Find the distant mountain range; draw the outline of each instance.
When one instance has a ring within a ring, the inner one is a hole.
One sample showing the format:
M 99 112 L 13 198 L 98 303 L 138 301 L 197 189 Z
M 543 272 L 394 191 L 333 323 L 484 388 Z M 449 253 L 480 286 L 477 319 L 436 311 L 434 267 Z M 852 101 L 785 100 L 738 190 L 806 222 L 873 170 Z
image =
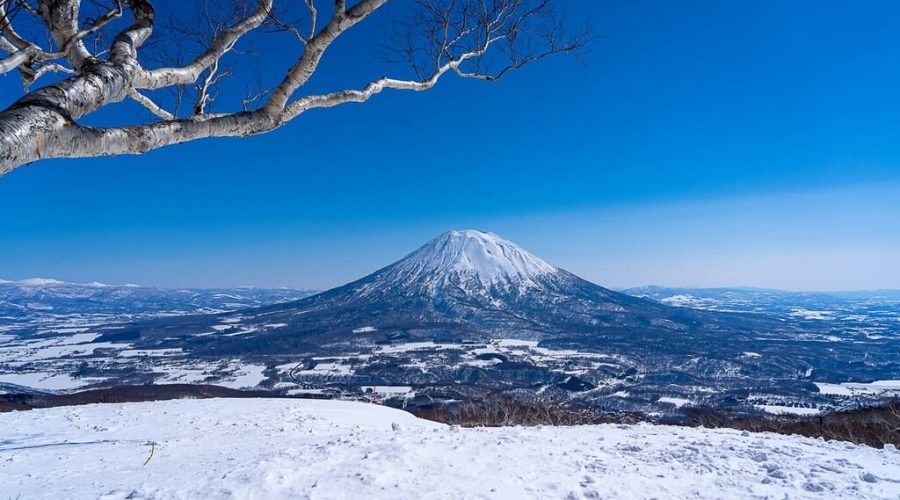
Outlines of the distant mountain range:
M 706 309 L 726 309 L 742 311 L 771 311 L 771 307 L 804 307 L 808 308 L 831 307 L 841 304 L 865 302 L 871 304 L 891 304 L 900 302 L 900 290 L 842 291 L 816 292 L 800 292 L 758 288 L 740 287 L 698 288 L 684 287 L 645 286 L 620 290 L 630 295 L 649 298 L 674 306 L 682 306 Z
M 88 308 L 94 301 L 126 304 L 171 304 L 160 309 L 230 311 L 159 318 L 152 315 L 105 322 L 64 323 L 57 331 L 79 332 L 80 341 L 61 344 L 45 324 L 28 338 L 16 334 L 7 350 L 0 349 L 0 383 L 53 389 L 47 381 L 63 375 L 65 388 L 130 383 L 201 382 L 295 394 L 327 394 L 349 397 L 380 393 L 382 399 L 415 405 L 491 391 L 572 399 L 606 408 L 669 413 L 700 405 L 728 406 L 746 409 L 811 407 L 846 404 L 846 395 L 870 397 L 866 389 L 822 389 L 817 385 L 900 379 L 900 305 L 882 299 L 860 300 L 829 295 L 742 289 L 693 290 L 646 287 L 622 293 L 593 284 L 547 262 L 495 234 L 469 230 L 445 232 L 397 262 L 347 285 L 303 298 L 290 295 L 306 292 L 244 289 L 224 291 L 142 291 L 138 288 L 85 285 L 62 291 L 61 303 Z M 30 359 L 24 379 L 21 365 L 9 364 L 13 359 Z M 52 345 L 54 356 L 43 354 Z
M 0 318 L 21 319 L 43 314 L 74 315 L 120 315 L 124 318 L 225 312 L 290 302 L 321 293 L 315 290 L 284 288 L 243 287 L 219 288 L 170 288 L 133 285 L 111 285 L 98 282 L 78 283 L 42 278 L 30 278 L 16 281 L 0 279 Z M 858 308 L 862 303 L 873 306 L 900 303 L 900 290 L 801 292 L 745 287 L 700 288 L 696 287 L 669 287 L 649 285 L 614 291 L 635 297 L 649 299 L 671 306 L 705 310 L 767 313 L 780 312 L 791 313 L 794 308 L 834 308 L 843 305 Z M 406 272 L 406 284 L 435 287 L 440 280 L 453 276 L 473 275 L 483 282 L 512 284 L 520 281 L 534 288 L 538 284 L 528 277 L 565 273 L 569 281 L 582 280 L 543 261 L 526 252 L 517 256 L 521 262 L 471 261 L 472 254 L 444 262 L 455 262 L 456 269 L 414 269 L 414 262 L 441 262 L 446 256 L 436 253 L 434 245 L 424 247 L 418 252 L 431 251 L 431 256 L 411 255 L 396 264 L 395 274 Z M 373 282 L 368 287 L 374 290 L 391 290 L 390 278 L 381 277 L 379 282 Z M 469 280 L 467 293 L 484 296 L 497 294 L 498 290 L 478 291 L 473 280 Z M 468 261 L 475 267 L 471 273 L 466 267 Z M 602 295 L 608 296 L 612 290 L 603 289 Z M 493 251 L 503 252 L 502 245 L 498 245 Z M 494 296 L 494 308 L 500 307 Z M 425 290 L 425 296 L 434 290 Z
M 42 278 L 33 278 L 16 281 L 0 280 L 0 318 L 30 319 L 38 315 L 55 314 L 59 315 L 90 314 L 122 315 L 128 317 L 174 314 L 223 312 L 294 300 L 311 295 L 316 292 L 304 290 L 255 288 L 247 287 L 216 289 L 172 289 L 131 285 L 109 285 L 101 283 L 74 283 Z

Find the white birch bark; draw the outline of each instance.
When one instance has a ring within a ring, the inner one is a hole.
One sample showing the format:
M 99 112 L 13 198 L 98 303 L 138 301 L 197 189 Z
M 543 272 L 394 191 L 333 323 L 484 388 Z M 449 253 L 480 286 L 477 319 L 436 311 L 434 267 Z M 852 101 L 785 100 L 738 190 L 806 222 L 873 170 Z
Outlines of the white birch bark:
M 428 15 L 422 19 L 435 25 L 423 42 L 435 53 L 432 70 L 418 81 L 379 77 L 361 89 L 295 97 L 315 72 L 330 45 L 342 34 L 386 4 L 389 0 L 360 0 L 348 8 L 344 0 L 336 0 L 333 15 L 317 32 L 315 0 L 304 0 L 310 15 L 310 36 L 300 38 L 304 51 L 257 109 L 225 114 L 206 114 L 203 105 L 195 106 L 195 115 L 178 118 L 141 92 L 201 82 L 203 103 L 211 77 L 221 60 L 248 33 L 258 29 L 272 16 L 274 0 L 259 0 L 247 16 L 216 35 L 206 50 L 186 65 L 146 70 L 138 61 L 138 52 L 153 31 L 155 15 L 151 0 L 123 0 L 89 27 L 79 27 L 79 10 L 82 0 L 38 0 L 41 16 L 58 51 L 48 52 L 22 38 L 8 21 L 0 34 L 0 74 L 18 69 L 27 81 L 51 71 L 73 72 L 75 76 L 27 93 L 0 113 L 0 176 L 18 167 L 46 158 L 70 158 L 143 153 L 157 148 L 205 138 L 249 136 L 273 130 L 309 110 L 366 101 L 386 89 L 421 91 L 432 88 L 447 73 L 490 80 L 551 53 L 576 51 L 586 40 L 579 38 L 568 44 L 548 46 L 544 51 L 513 60 L 495 76 L 480 72 L 477 63 L 473 69 L 463 70 L 462 65 L 478 61 L 496 43 L 516 37 L 529 17 L 549 9 L 550 0 L 465 0 L 460 12 L 437 12 L 433 0 L 415 0 Z M 78 123 L 82 117 L 129 97 L 142 105 L 160 120 L 152 124 L 95 129 Z M 83 38 L 101 29 L 127 11 L 132 23 L 116 36 L 103 59 L 89 52 Z M 0 20 L 6 19 L 3 6 L 13 0 L 0 0 Z M 71 69 L 55 61 L 65 61 Z

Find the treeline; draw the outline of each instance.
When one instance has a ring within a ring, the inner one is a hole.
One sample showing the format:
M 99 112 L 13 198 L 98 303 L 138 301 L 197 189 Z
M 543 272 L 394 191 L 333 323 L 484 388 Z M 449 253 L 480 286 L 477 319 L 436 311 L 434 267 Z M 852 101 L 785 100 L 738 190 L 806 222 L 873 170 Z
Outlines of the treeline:
M 809 416 L 783 415 L 761 416 L 736 416 L 709 408 L 701 408 L 690 410 L 686 417 L 685 425 L 745 430 L 752 432 L 772 432 L 782 434 L 793 434 L 828 440 L 846 441 L 881 448 L 888 443 L 900 448 L 900 400 L 892 400 L 879 405 Z
M 493 393 L 486 396 L 462 402 L 452 403 L 440 403 L 418 408 L 406 408 L 418 417 L 439 422 L 467 427 L 535 426 L 540 425 L 559 426 L 586 425 L 606 423 L 637 423 L 643 421 L 642 413 L 606 412 L 586 406 L 574 406 L 566 402 L 551 398 L 541 398 L 523 401 L 509 395 L 500 393 Z
M 247 391 L 231 389 L 219 386 L 182 384 L 168 384 L 164 385 L 130 385 L 84 391 L 67 394 L 36 394 L 32 393 L 16 394 L 0 394 L 0 412 L 20 411 L 43 408 L 101 403 L 115 403 L 138 402 L 181 399 L 232 398 L 263 397 L 278 397 L 278 395 L 264 391 Z
M 745 416 L 731 411 L 706 407 L 686 409 L 684 419 L 677 423 L 671 420 L 653 423 L 694 427 L 725 428 L 755 432 L 769 432 L 851 442 L 881 448 L 888 443 L 900 448 L 900 400 L 893 400 L 880 405 L 813 416 L 773 415 Z M 540 399 L 521 401 L 508 395 L 498 393 L 465 402 L 438 404 L 410 410 L 417 416 L 444 423 L 469 427 L 560 425 L 587 425 L 605 423 L 630 424 L 649 420 L 641 413 L 606 412 L 553 399 Z

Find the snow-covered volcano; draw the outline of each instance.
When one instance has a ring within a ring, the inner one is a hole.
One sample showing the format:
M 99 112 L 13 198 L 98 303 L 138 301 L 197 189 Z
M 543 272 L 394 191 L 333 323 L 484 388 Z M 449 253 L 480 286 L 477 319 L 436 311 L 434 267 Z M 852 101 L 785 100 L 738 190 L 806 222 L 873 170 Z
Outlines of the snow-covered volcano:
M 634 337 L 649 332 L 656 334 L 703 329 L 711 331 L 721 330 L 720 317 L 714 314 L 673 307 L 613 291 L 585 280 L 551 264 L 493 233 L 468 230 L 445 232 L 396 262 L 354 282 L 299 301 L 242 312 L 240 321 L 250 329 L 262 330 L 265 324 L 289 325 L 266 337 L 267 342 L 275 342 L 274 335 L 320 345 L 327 342 L 343 342 L 346 337 L 359 338 L 353 331 L 363 327 L 374 336 L 420 338 L 461 338 L 478 339 L 503 337 L 533 340 L 545 340 L 559 335 L 587 337 L 587 342 L 600 342 L 604 338 Z
M 404 275 L 406 280 L 436 283 L 449 280 L 454 276 L 462 279 L 473 277 L 485 285 L 500 282 L 528 282 L 537 277 L 558 271 L 556 267 L 531 254 L 515 244 L 492 233 L 473 230 L 449 231 L 438 236 L 397 263 L 393 267 L 397 275 Z
M 368 276 L 344 286 L 324 293 L 321 297 L 333 300 L 365 303 L 365 310 L 373 309 L 373 301 L 389 302 L 394 308 L 407 304 L 417 309 L 420 314 L 429 311 L 437 312 L 446 319 L 474 318 L 484 311 L 512 313 L 520 317 L 526 301 L 532 307 L 541 302 L 560 304 L 568 297 L 582 294 L 588 288 L 592 293 L 591 301 L 608 302 L 611 297 L 632 303 L 634 299 L 589 283 L 547 262 L 493 233 L 472 230 L 443 232 L 400 260 Z M 606 305 L 606 310 L 621 310 L 621 304 Z
M 499 291 L 515 291 L 522 294 L 526 288 L 536 288 L 550 275 L 560 272 L 558 268 L 531 254 L 512 242 L 492 233 L 473 230 L 451 231 L 443 233 L 397 262 L 357 282 L 356 294 L 363 296 L 387 290 L 405 289 L 408 294 L 421 294 L 436 298 L 452 290 L 472 296 L 481 296 Z

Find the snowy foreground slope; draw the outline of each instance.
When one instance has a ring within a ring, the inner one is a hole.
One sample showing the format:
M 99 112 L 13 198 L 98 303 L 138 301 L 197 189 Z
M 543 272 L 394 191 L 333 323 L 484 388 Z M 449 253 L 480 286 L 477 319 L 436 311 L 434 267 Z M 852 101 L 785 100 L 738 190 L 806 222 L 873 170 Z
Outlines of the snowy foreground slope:
M 517 428 L 461 429 L 420 420 L 404 412 L 362 403 L 280 399 L 219 399 L 80 406 L 0 414 L 0 498 L 518 498 L 844 498 L 900 498 L 900 452 L 797 437 L 646 425 L 629 426 L 609 425 L 562 428 Z M 151 451 L 150 441 L 157 443 L 152 458 L 143 466 Z

